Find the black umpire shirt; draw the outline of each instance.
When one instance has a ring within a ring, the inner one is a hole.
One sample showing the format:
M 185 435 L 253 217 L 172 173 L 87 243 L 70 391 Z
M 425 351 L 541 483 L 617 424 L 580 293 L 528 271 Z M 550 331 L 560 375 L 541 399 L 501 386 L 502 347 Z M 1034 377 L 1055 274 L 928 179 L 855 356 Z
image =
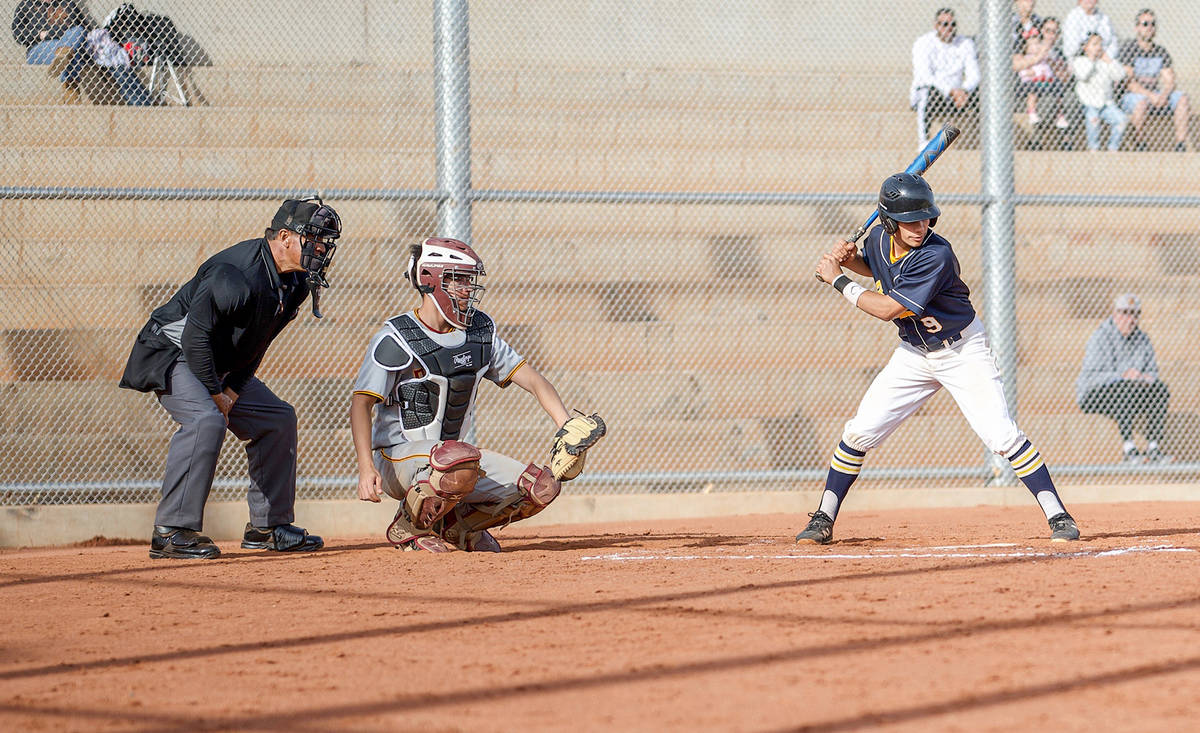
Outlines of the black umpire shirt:
M 220 252 L 201 265 L 196 275 L 165 304 L 156 309 L 137 337 L 119 386 L 140 391 L 169 391 L 168 377 L 171 368 L 181 355 L 195 375 L 214 396 L 227 388 L 240 393 L 257 369 L 270 343 L 296 315 L 309 293 L 303 272 L 278 273 L 266 238 L 247 240 Z

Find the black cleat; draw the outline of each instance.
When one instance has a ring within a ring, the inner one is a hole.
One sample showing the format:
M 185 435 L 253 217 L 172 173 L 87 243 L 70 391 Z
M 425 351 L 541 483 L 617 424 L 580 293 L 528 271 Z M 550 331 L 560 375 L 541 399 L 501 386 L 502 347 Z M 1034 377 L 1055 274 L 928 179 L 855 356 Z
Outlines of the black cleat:
M 154 559 L 210 559 L 220 556 L 220 550 L 211 539 L 195 530 L 184 528 L 156 525 L 153 531 L 149 556 Z
M 819 510 L 810 514 L 811 519 L 805 529 L 796 535 L 795 539 L 796 543 L 830 544 L 833 537 L 833 520 L 826 514 Z
M 1075 541 L 1080 538 L 1080 533 L 1074 520 L 1068 513 L 1062 512 L 1050 518 L 1048 523 L 1052 531 L 1051 538 L 1051 542 L 1060 542 Z
M 245 549 L 262 549 L 281 552 L 306 552 L 318 550 L 324 545 L 321 537 L 309 534 L 306 530 L 292 524 L 278 525 L 271 527 L 259 528 L 247 523 L 241 547 Z

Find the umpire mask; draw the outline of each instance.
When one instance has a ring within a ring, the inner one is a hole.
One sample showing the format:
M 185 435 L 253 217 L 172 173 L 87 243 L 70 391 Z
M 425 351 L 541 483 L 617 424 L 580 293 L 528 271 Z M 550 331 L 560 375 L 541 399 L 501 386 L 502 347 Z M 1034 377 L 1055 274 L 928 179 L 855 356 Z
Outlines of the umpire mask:
M 307 273 L 307 281 L 312 297 L 313 316 L 322 317 L 319 307 L 320 290 L 331 286 L 324 274 L 333 260 L 336 249 L 336 240 L 340 237 L 341 229 L 340 217 L 332 207 L 324 204 L 318 196 L 302 200 L 288 200 L 283 203 L 272 223 L 272 229 L 287 229 L 297 233 L 301 238 L 301 265 Z

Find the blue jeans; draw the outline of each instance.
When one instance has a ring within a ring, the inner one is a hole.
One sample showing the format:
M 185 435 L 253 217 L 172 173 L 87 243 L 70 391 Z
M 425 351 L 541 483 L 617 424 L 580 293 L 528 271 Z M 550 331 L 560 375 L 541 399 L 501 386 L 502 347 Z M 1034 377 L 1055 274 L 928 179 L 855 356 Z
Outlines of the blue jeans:
M 54 59 L 58 49 L 66 47 L 74 49 L 74 53 L 70 62 L 59 78 L 62 83 L 78 82 L 81 69 L 91 58 L 87 45 L 85 29 L 78 25 L 68 30 L 61 38 L 42 41 L 29 48 L 26 57 L 27 63 L 31 65 L 49 65 Z M 112 77 L 117 84 L 120 94 L 128 106 L 146 106 L 152 104 L 152 99 L 135 71 L 129 67 L 103 67 Z
M 30 47 L 26 55 L 27 64 L 34 65 L 49 65 L 60 48 L 74 48 L 74 54 L 70 63 L 60 76 L 60 81 L 65 82 L 77 81 L 80 69 L 89 56 L 85 52 L 86 42 L 86 33 L 84 28 L 80 26 L 74 26 L 64 33 L 62 37 L 55 39 L 44 40 Z
M 1111 102 L 1100 108 L 1084 105 L 1085 127 L 1087 144 L 1090 150 L 1099 150 L 1100 123 L 1101 119 L 1110 126 L 1110 131 L 1107 149 L 1111 151 L 1118 151 L 1128 118 Z

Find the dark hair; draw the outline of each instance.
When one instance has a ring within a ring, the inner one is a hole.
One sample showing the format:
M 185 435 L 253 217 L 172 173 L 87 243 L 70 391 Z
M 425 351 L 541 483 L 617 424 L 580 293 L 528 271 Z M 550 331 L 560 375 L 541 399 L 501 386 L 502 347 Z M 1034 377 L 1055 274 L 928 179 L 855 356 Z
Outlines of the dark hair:
M 1144 15 L 1149 15 L 1156 19 L 1156 15 L 1152 9 L 1146 8 L 1141 8 L 1135 15 L 1134 20 L 1135 24 L 1138 23 L 1140 18 Z
M 1048 22 L 1053 21 L 1059 28 L 1061 31 L 1061 23 L 1057 17 L 1051 16 L 1043 17 L 1038 25 L 1039 30 Z
M 953 9 L 946 7 L 941 7 L 936 10 L 934 18 L 935 22 L 942 14 L 948 14 L 954 16 L 955 14 Z

